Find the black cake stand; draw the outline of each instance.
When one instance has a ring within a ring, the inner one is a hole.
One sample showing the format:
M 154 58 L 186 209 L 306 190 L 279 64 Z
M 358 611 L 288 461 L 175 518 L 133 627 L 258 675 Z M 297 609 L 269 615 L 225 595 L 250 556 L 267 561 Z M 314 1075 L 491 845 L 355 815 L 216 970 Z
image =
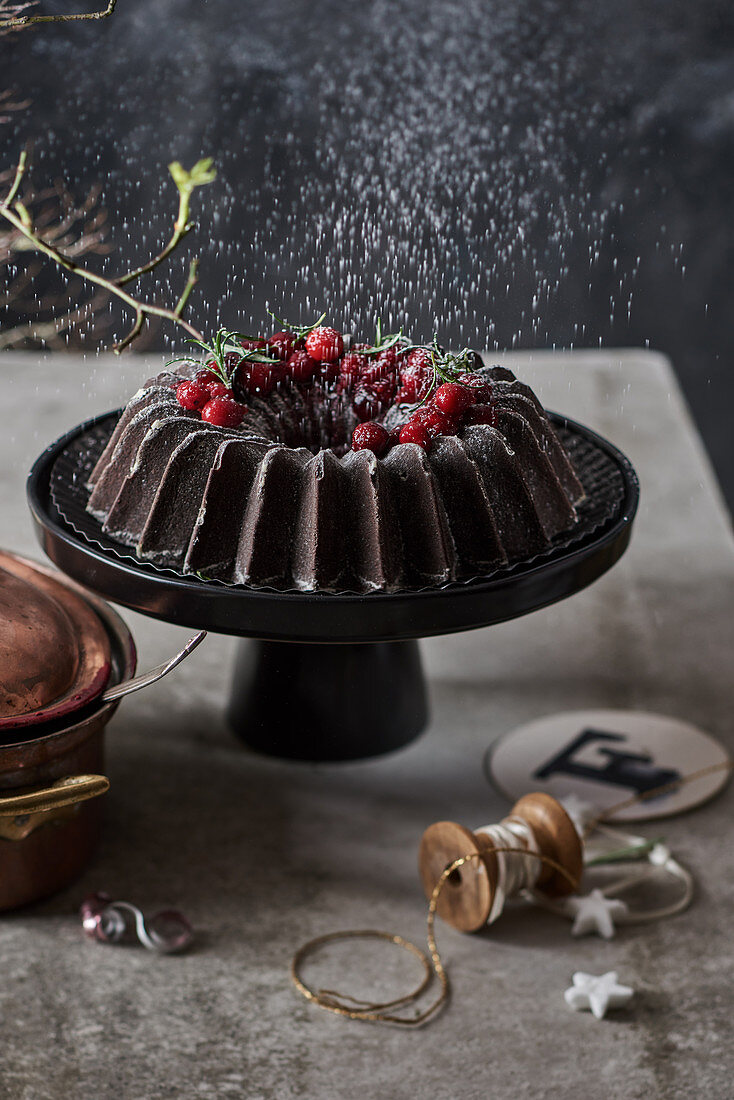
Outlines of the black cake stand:
M 628 545 L 639 494 L 637 478 L 629 461 L 611 444 L 582 425 L 552 414 L 554 423 L 573 458 L 590 498 L 571 537 L 530 561 L 516 563 L 487 577 L 430 589 L 361 595 L 275 591 L 200 579 L 135 560 L 131 550 L 107 538 L 96 521 L 85 512 L 87 475 L 119 416 L 119 410 L 78 426 L 51 446 L 37 459 L 28 479 L 28 497 L 39 541 L 47 556 L 67 575 L 117 604 L 178 625 L 252 639 L 238 647 L 228 718 L 234 730 L 251 748 L 280 757 L 305 760 L 346 760 L 374 756 L 406 745 L 420 733 L 429 718 L 417 639 L 489 626 L 552 604 L 586 587 L 615 564 Z

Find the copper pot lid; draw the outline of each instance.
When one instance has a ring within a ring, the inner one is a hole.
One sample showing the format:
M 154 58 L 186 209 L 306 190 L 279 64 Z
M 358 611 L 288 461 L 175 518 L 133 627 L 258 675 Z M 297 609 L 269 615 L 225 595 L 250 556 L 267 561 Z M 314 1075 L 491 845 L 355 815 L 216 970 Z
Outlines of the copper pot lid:
M 0 731 L 52 721 L 86 705 L 104 690 L 111 673 L 111 654 L 109 638 L 102 622 L 90 606 L 76 591 L 26 562 L 0 550 Z

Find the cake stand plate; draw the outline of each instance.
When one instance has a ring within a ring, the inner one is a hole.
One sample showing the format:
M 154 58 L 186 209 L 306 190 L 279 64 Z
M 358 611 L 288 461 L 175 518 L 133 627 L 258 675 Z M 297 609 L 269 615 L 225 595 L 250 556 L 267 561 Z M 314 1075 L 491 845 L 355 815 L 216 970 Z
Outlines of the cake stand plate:
M 581 444 L 586 455 L 604 466 L 608 476 L 599 483 L 615 487 L 604 519 L 580 528 L 574 541 L 485 577 L 428 589 L 369 594 L 284 592 L 205 580 L 135 560 L 130 550 L 89 529 L 90 519 L 73 522 L 73 499 L 85 479 L 80 458 L 78 476 L 69 478 L 69 510 L 61 511 L 52 491 L 52 476 L 58 461 L 75 463 L 85 451 L 79 443 L 109 435 L 120 411 L 81 424 L 48 448 L 35 463 L 28 479 L 28 498 L 39 542 L 47 556 L 65 573 L 113 602 L 171 623 L 256 640 L 239 646 L 228 716 L 233 728 L 250 747 L 277 756 L 306 760 L 348 760 L 377 755 L 407 744 L 423 729 L 429 712 L 416 639 L 493 625 L 547 606 L 586 587 L 615 564 L 628 545 L 639 493 L 635 471 L 623 454 L 591 430 L 564 418 L 553 417 L 566 442 Z

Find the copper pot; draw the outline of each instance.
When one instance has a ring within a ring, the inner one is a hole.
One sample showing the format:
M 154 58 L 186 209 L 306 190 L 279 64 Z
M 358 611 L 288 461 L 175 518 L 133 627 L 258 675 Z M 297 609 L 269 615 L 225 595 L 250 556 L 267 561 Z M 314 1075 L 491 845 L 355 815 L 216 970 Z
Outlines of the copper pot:
M 27 904 L 63 888 L 81 873 L 94 851 L 100 832 L 101 807 L 97 797 L 110 786 L 104 774 L 103 730 L 117 708 L 117 701 L 105 703 L 103 697 L 95 706 L 94 701 L 76 714 L 65 714 L 49 724 L 20 726 L 11 737 L 12 743 L 0 744 L 0 911 Z M 133 638 L 123 620 L 102 600 L 40 565 L 2 554 L 2 565 L 34 569 L 42 576 L 55 578 L 84 600 L 101 624 L 108 643 L 110 685 L 119 684 L 133 676 L 137 663 Z

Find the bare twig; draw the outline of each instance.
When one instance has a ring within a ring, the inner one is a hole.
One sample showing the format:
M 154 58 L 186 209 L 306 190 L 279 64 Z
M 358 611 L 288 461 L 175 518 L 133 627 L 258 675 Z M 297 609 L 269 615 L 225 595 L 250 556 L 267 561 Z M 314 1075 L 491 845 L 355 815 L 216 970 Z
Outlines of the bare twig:
M 90 13 L 59 15 L 28 15 L 16 14 L 0 21 L 0 30 L 14 30 L 26 28 L 34 24 L 78 21 L 101 20 L 112 15 L 116 6 L 117 0 L 109 0 L 106 8 Z M 29 5 L 24 3 L 8 6 L 7 10 L 20 12 Z
M 127 274 L 114 280 L 117 286 L 122 286 L 155 268 L 172 253 L 183 238 L 193 227 L 193 223 L 189 221 L 191 197 L 195 188 L 213 182 L 217 172 L 212 166 L 212 158 L 204 158 L 195 165 L 189 173 L 177 162 L 172 162 L 169 169 L 179 192 L 179 208 L 172 235 L 168 243 L 161 252 L 147 263 Z
M 179 192 L 179 209 L 171 239 L 162 251 L 149 262 L 129 273 L 116 279 L 110 279 L 77 263 L 67 251 L 62 251 L 49 238 L 49 233 L 41 233 L 35 226 L 28 208 L 17 196 L 27 166 L 27 151 L 21 153 L 12 184 L 4 200 L 0 201 L 0 214 L 16 231 L 29 247 L 44 254 L 65 270 L 113 294 L 132 310 L 134 315 L 133 324 L 125 337 L 112 347 L 118 354 L 139 335 L 147 318 L 157 317 L 181 326 L 194 339 L 203 340 L 202 334 L 182 316 L 190 295 L 197 281 L 197 261 L 192 262 L 187 282 L 175 307 L 171 309 L 148 302 L 141 302 L 122 288 L 124 284 L 152 270 L 168 257 L 182 238 L 191 228 L 189 217 L 191 196 L 196 188 L 212 182 L 216 174 L 210 158 L 202 159 L 188 172 L 176 161 L 169 168 Z

